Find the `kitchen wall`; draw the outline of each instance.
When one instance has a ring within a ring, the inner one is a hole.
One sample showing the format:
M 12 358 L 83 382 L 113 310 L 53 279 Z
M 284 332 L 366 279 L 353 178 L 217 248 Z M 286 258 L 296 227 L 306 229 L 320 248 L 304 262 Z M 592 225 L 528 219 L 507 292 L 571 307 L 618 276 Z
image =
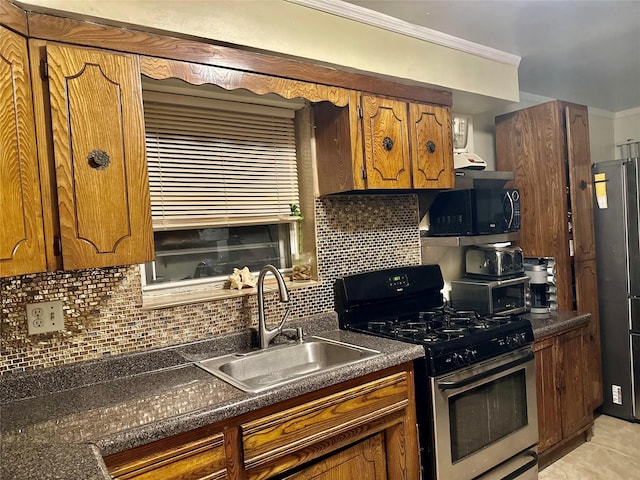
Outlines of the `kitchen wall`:
M 631 139 L 638 141 L 640 141 L 640 108 L 635 108 L 620 112 L 617 112 L 615 119 L 615 143 L 617 144 L 625 142 Z M 620 158 L 617 155 L 616 158 Z
M 403 79 L 403 82 L 429 84 L 470 93 L 479 97 L 518 101 L 518 87 L 517 64 L 495 59 L 498 52 L 479 46 L 480 53 L 471 53 L 364 23 L 372 17 L 372 11 L 361 15 L 362 23 L 284 0 L 217 0 L 213 2 L 194 0 L 171 1 L 155 0 L 115 1 L 93 0 L 28 0 L 20 4 L 64 11 L 68 15 L 90 16 L 108 20 L 112 23 L 138 25 L 154 29 L 203 38 L 306 59 L 325 64 L 343 66 L 353 70 Z M 373 16 L 375 20 L 393 26 L 398 20 Z M 346 4 L 339 7 L 343 11 L 354 7 Z
M 102 269 L 34 274 L 0 279 L 0 373 L 42 368 L 183 343 L 241 331 L 257 326 L 256 295 L 148 311 L 141 309 L 142 295 L 138 265 Z M 319 285 L 291 291 L 292 319 L 333 311 L 333 283 L 338 276 L 375 269 L 420 263 L 417 196 L 410 195 L 346 195 L 316 199 L 315 204 Z M 65 318 L 65 332 L 32 336 L 27 335 L 25 303 L 62 299 Z M 284 310 L 275 293 L 266 295 L 267 318 L 270 323 L 282 317 Z

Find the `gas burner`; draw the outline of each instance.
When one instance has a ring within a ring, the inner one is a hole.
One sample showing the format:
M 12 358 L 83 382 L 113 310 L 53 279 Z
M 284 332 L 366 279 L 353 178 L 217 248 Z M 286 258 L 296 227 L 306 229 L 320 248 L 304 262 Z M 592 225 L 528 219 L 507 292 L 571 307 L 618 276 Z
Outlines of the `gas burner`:
M 451 336 L 458 337 L 464 336 L 467 331 L 467 329 L 463 327 L 453 326 L 449 326 L 451 327 L 443 327 L 437 330 L 438 333 L 446 334 Z
M 423 335 L 420 339 L 421 340 L 426 343 L 433 343 L 437 342 L 442 341 L 442 337 L 438 333 L 432 332 Z
M 372 331 L 382 331 L 387 328 L 388 323 L 385 321 L 371 321 L 367 323 L 367 328 Z
M 419 329 L 415 328 L 409 328 L 401 327 L 393 330 L 396 335 L 403 336 L 407 336 L 416 335 L 421 332 L 420 331 Z
M 488 315 L 484 317 L 483 316 L 483 320 L 494 323 L 495 324 L 503 324 L 511 322 L 511 318 L 507 316 L 501 315 Z
M 484 320 L 480 320 L 475 322 L 470 325 L 470 328 L 475 329 L 487 329 L 492 328 L 496 325 L 493 322 Z

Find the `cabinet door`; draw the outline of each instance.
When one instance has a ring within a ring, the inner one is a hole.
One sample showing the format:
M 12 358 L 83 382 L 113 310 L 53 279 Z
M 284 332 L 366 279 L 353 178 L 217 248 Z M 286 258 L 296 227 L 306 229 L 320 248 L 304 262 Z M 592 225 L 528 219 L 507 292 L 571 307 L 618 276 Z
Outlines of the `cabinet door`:
M 363 135 L 365 159 L 366 185 L 368 189 L 408 189 L 412 186 L 407 119 L 407 106 L 405 102 L 364 95 L 362 99 L 363 113 Z
M 0 208 L 0 277 L 36 272 L 45 270 L 44 241 L 35 136 L 35 130 L 26 39 L 0 26 Z
M 591 318 L 587 333 L 586 349 L 587 353 L 586 364 L 586 393 L 590 409 L 593 410 L 602 404 L 603 400 L 602 368 L 601 355 L 599 309 L 597 290 L 596 260 L 588 260 L 583 262 L 575 262 L 574 268 L 575 272 L 576 301 L 578 311 L 591 313 Z
M 581 428 L 588 424 L 591 419 L 585 388 L 586 344 L 586 327 L 565 333 L 560 338 L 560 345 L 562 357 L 562 399 L 563 437 L 569 437 Z
M 451 115 L 448 108 L 419 104 L 410 104 L 410 124 L 411 140 L 410 138 L 412 164 L 413 188 L 452 188 L 454 184 L 453 152 L 451 128 Z
M 496 170 L 514 171 L 515 185 L 520 190 L 521 214 L 520 244 L 526 256 L 553 256 L 556 260 L 557 299 L 559 309 L 573 310 L 571 260 L 569 254 L 569 235 L 567 221 L 568 214 L 565 131 L 562 109 L 558 102 L 550 102 L 496 117 Z
M 557 337 L 549 337 L 534 343 L 536 370 L 536 381 L 539 439 L 539 453 L 543 451 L 562 440 L 562 422 L 560 400 L 562 386 L 560 382 L 559 372 L 560 356 Z
M 595 258 L 595 244 L 593 210 L 593 187 L 591 167 L 588 117 L 587 106 L 567 105 L 565 109 L 565 114 L 569 176 L 569 183 L 571 203 L 574 244 L 574 253 L 576 261 L 582 261 Z
M 63 261 L 65 269 L 76 269 L 140 263 L 153 259 L 153 245 L 139 67 L 136 56 L 52 45 L 47 47 L 49 85 Z
M 380 433 L 364 440 L 349 448 L 322 460 L 296 474 L 284 478 L 290 480 L 336 480 L 353 479 L 382 480 L 387 478 L 383 434 Z

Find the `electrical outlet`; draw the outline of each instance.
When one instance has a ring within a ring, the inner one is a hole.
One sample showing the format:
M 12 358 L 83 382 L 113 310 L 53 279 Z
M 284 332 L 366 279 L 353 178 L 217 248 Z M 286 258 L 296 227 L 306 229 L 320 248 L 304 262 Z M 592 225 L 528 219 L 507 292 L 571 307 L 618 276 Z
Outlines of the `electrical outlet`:
M 26 309 L 29 335 L 39 334 L 64 330 L 64 319 L 61 299 L 53 301 L 36 303 L 26 305 Z

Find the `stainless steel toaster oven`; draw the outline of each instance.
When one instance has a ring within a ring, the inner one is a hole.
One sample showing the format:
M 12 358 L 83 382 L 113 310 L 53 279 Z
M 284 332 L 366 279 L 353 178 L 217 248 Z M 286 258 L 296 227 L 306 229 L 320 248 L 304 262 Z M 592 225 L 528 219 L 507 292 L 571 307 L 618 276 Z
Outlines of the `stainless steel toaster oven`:
M 504 315 L 523 313 L 530 309 L 530 278 L 524 274 L 520 277 L 505 279 L 488 280 L 467 278 L 451 282 L 450 300 L 453 307 L 458 310 L 473 310 L 483 314 Z

